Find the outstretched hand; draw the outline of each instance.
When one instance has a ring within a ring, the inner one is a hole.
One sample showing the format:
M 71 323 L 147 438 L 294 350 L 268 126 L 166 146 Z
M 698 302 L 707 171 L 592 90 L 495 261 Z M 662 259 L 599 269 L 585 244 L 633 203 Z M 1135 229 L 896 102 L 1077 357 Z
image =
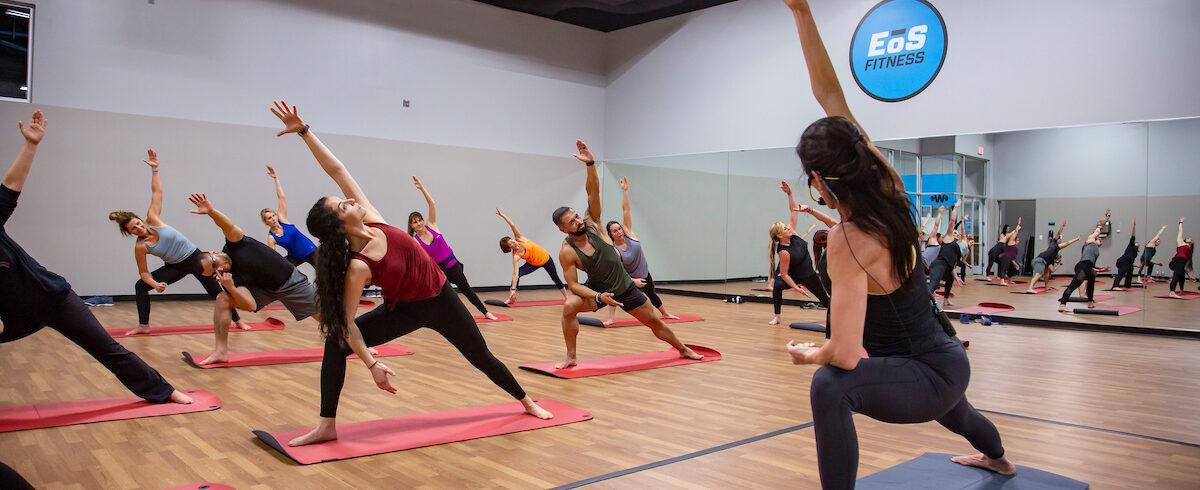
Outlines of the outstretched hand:
M 793 211 L 804 213 L 808 213 L 812 209 L 809 205 L 801 204 L 794 208 L 793 207 Z
M 623 304 L 615 300 L 613 293 L 609 292 L 605 292 L 600 295 L 601 302 L 610 306 L 623 307 Z
M 28 127 L 24 126 L 24 121 L 19 121 L 18 126 L 21 133 L 29 144 L 36 145 L 40 143 L 45 133 L 46 120 L 42 112 L 39 110 L 33 113 Z
M 501 217 L 505 217 L 505 214 L 497 207 L 495 210 L 496 214 Z
M 213 207 L 205 194 L 200 194 L 194 193 L 189 196 L 189 200 L 197 209 L 189 211 L 193 214 L 208 215 L 213 211 Z
M 148 148 L 147 153 L 148 157 L 144 162 L 152 168 L 156 169 L 159 167 L 159 163 L 157 159 L 157 153 L 152 148 Z
M 790 340 L 787 344 L 786 348 L 792 359 L 793 364 L 805 364 L 809 363 L 809 354 L 820 349 L 813 343 L 805 342 L 799 343 L 794 340 Z
M 629 183 L 628 178 L 623 176 L 620 182 L 620 187 L 622 191 L 628 191 L 629 189 Z
M 789 183 L 785 180 L 783 180 L 782 182 L 781 180 L 780 188 L 784 193 L 788 195 L 792 195 L 792 189 Z
M 279 118 L 284 125 L 286 129 L 277 133 L 277 136 L 282 136 L 289 133 L 296 133 L 304 129 L 305 124 L 298 113 L 298 106 L 288 106 L 284 100 L 274 101 L 274 107 L 270 110 L 275 116 Z
M 422 183 L 418 177 L 414 176 L 412 176 L 412 180 L 414 185 L 418 190 L 423 191 L 425 190 Z
M 396 373 L 385 365 L 377 361 L 374 366 L 372 366 L 370 370 L 372 377 L 378 388 L 393 394 L 397 392 L 396 388 L 393 387 L 388 379 L 389 376 L 396 376 Z
M 577 153 L 573 156 L 580 161 L 586 164 L 593 164 L 595 161 L 594 157 L 590 150 L 587 146 L 586 143 L 581 140 L 577 140 L 576 143 L 577 149 Z
M 279 179 L 275 170 L 270 164 L 266 165 L 267 173 L 270 177 L 274 179 Z

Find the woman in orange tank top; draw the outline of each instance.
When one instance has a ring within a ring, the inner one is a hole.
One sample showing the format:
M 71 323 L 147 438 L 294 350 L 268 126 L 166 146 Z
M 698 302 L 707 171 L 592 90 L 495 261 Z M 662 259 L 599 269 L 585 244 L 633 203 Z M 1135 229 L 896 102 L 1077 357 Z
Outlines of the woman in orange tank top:
M 508 224 L 514 237 L 505 236 L 500 239 L 499 244 L 502 253 L 511 253 L 513 257 L 513 272 L 510 287 L 510 294 L 505 302 L 510 304 L 516 301 L 516 293 L 520 278 L 534 272 L 539 269 L 544 269 L 566 300 L 567 298 L 567 289 L 559 277 L 556 266 L 548 251 L 536 243 L 523 236 L 511 219 L 496 207 L 496 213 Z M 525 260 L 525 264 L 520 264 L 521 260 Z
M 473 318 L 446 280 L 445 275 L 415 240 L 403 230 L 390 226 L 373 206 L 348 170 L 310 130 L 292 106 L 277 101 L 272 111 L 286 126 L 279 136 L 294 132 L 303 139 L 322 168 L 338 185 L 346 197 L 322 197 L 310 210 L 307 220 L 309 231 L 320 240 L 317 265 L 318 308 L 321 312 L 320 329 L 326 338 L 321 370 L 321 421 L 313 431 L 288 442 L 293 447 L 336 439 L 336 410 L 345 375 L 347 356 L 357 354 L 381 390 L 396 393 L 388 378 L 396 373 L 375 358 L 368 346 L 380 345 L 424 327 L 437 331 L 495 383 L 524 405 L 526 413 L 544 419 L 554 417 L 526 394 L 506 366 L 492 355 Z M 383 288 L 385 303 L 358 318 L 354 318 L 362 288 L 370 283 Z

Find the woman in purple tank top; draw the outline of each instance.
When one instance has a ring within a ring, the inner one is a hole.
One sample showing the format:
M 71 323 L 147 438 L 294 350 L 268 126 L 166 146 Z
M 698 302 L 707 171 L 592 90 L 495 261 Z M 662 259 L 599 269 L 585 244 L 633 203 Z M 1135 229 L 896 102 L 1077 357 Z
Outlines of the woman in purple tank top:
M 456 286 L 459 292 L 463 294 L 486 318 L 493 320 L 499 319 L 495 315 L 487 311 L 486 307 L 471 287 L 464 273 L 464 266 L 456 257 L 442 234 L 438 231 L 436 221 L 437 214 L 435 201 L 417 177 L 413 176 L 413 182 L 415 186 L 423 195 L 427 203 L 428 211 L 428 220 L 417 211 L 410 213 L 408 220 L 408 233 L 412 235 L 444 272 L 448 281 Z

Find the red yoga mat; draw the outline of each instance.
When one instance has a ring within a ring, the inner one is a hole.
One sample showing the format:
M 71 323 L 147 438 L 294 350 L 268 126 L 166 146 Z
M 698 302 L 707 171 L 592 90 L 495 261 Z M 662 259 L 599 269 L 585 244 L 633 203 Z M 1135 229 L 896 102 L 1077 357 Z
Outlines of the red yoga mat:
M 221 402 L 216 395 L 207 391 L 199 390 L 186 392 L 194 401 L 191 405 L 172 403 L 154 404 L 137 397 L 130 396 L 110 398 L 0 407 L 0 432 L 7 432 L 101 422 L 180 414 L 208 411 L 220 408 Z
M 520 368 L 537 373 L 565 379 L 570 379 L 676 366 L 717 361 L 721 359 L 721 354 L 715 350 L 707 347 L 685 344 L 704 357 L 701 361 L 681 358 L 675 349 L 664 351 L 629 354 L 603 358 L 579 360 L 576 366 L 555 370 L 555 362 L 549 362 L 521 365 Z
M 1010 285 L 1017 284 L 1027 284 L 1028 281 L 1010 278 L 1009 282 Z M 1002 285 L 999 279 L 997 279 L 988 281 L 989 285 L 993 285 L 1002 286 Z
M 487 323 L 496 322 L 513 321 L 513 318 L 509 316 L 503 314 L 493 313 L 499 319 L 495 320 L 488 319 L 486 316 L 478 315 L 474 316 L 476 323 Z
M 202 483 L 198 483 L 187 485 L 171 487 L 164 490 L 235 490 L 235 487 L 219 483 L 203 482 Z
M 266 306 L 258 311 L 285 311 L 288 309 L 283 304 L 273 303 Z M 368 307 L 373 307 L 377 304 L 371 300 L 367 300 L 359 300 L 359 308 Z
M 642 324 L 637 318 L 622 318 L 609 325 L 603 325 L 602 320 L 595 319 L 600 322 L 600 326 L 607 328 L 629 327 L 636 326 L 642 326 Z M 663 323 L 668 324 L 698 322 L 704 321 L 704 318 L 697 315 L 685 314 L 677 315 L 679 319 L 671 319 L 663 318 Z
M 562 299 L 556 299 L 554 300 L 544 300 L 522 301 L 518 301 L 508 304 L 509 307 L 527 307 L 546 306 L 563 305 L 566 301 Z
M 977 314 L 981 314 L 986 315 L 1011 311 L 1015 310 L 1014 306 L 1000 303 L 983 302 L 973 306 L 951 310 L 951 311 L 956 313 Z
M 1187 300 L 1191 300 L 1195 299 L 1200 298 L 1200 293 L 1188 291 L 1183 292 L 1179 293 L 1181 297 L 1177 298 L 1174 298 L 1168 295 L 1157 295 L 1153 297 L 1157 298 L 1174 299 Z
M 230 354 L 228 362 L 200 366 L 199 362 L 203 361 L 207 356 L 194 357 L 188 352 L 182 352 L 182 356 L 185 362 L 193 367 L 202 369 L 242 367 L 317 362 L 322 360 L 324 348 L 309 348 L 278 351 L 252 352 Z M 412 355 L 413 351 L 405 345 L 399 345 L 386 344 L 376 347 L 378 353 L 375 357 L 388 357 Z M 357 359 L 358 355 L 350 355 L 348 359 Z
M 143 337 L 169 335 L 214 333 L 214 325 L 186 325 L 184 326 L 152 326 L 150 333 L 134 335 L 130 337 Z M 228 329 L 230 333 L 241 332 L 262 331 L 283 330 L 285 326 L 284 322 L 272 317 L 266 319 L 261 322 L 248 323 L 253 328 L 246 330 L 232 326 Z M 112 337 L 122 337 L 133 328 L 112 328 L 106 330 Z
M 1057 290 L 1057 288 L 1053 287 L 1047 288 L 1043 286 L 1039 286 L 1034 288 L 1034 292 L 1029 292 L 1023 289 L 1022 290 L 1010 291 L 1010 293 L 1015 294 L 1041 294 L 1052 291 Z
M 539 400 L 539 405 L 553 413 L 555 418 L 544 420 L 525 414 L 520 401 L 434 413 L 413 415 L 348 424 L 339 424 L 337 428 L 338 439 L 306 446 L 294 447 L 287 446 L 288 441 L 309 431 L 305 428 L 280 432 L 252 431 L 266 444 L 300 464 L 311 464 L 379 454 L 564 425 L 593 419 L 592 414 L 557 400 Z

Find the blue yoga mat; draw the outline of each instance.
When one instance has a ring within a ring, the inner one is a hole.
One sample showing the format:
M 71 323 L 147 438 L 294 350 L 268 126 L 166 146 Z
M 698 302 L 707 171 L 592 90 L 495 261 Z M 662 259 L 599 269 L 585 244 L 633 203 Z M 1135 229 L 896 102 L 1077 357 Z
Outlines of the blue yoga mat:
M 964 466 L 950 461 L 952 455 L 940 453 L 926 453 L 918 457 L 858 480 L 856 486 L 858 490 L 907 489 L 972 490 L 1058 490 L 1062 489 L 1081 490 L 1089 488 L 1087 483 L 1033 468 L 1018 465 L 1016 475 L 1006 476 L 978 468 Z

